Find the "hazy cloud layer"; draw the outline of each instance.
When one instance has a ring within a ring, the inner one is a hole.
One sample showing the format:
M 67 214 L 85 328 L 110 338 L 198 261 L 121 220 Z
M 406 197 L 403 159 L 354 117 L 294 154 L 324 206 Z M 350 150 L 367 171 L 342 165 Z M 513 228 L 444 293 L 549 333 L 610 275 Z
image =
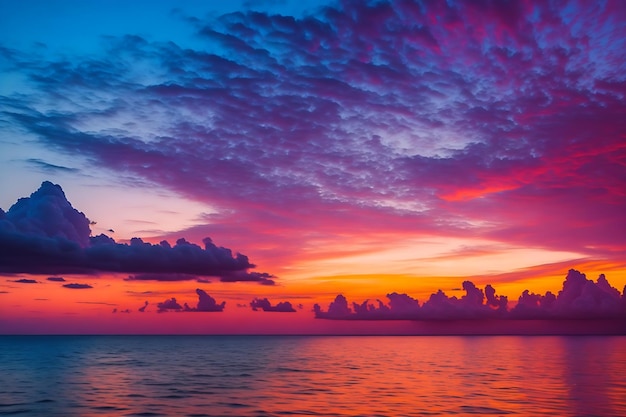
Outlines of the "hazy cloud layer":
M 196 276 L 215 276 L 226 282 L 245 281 L 255 281 L 265 284 L 272 283 L 269 274 L 247 271 L 253 266 L 245 255 L 239 254 L 233 255 L 230 249 L 216 246 L 208 237 L 203 240 L 204 248 L 180 238 L 173 247 L 166 241 L 156 244 L 147 243 L 138 238 L 132 238 L 129 244 L 116 243 L 112 238 L 102 234 L 94 237 L 90 236 L 89 221 L 85 215 L 72 207 L 60 186 L 45 181 L 29 198 L 22 198 L 5 213 L 0 212 L 0 272 L 21 273 L 95 273 L 103 271 L 138 273 L 127 278 L 131 280 L 152 280 L 173 281 L 196 278 Z
M 571 269 L 567 275 L 561 291 L 556 295 L 549 292 L 543 295 L 535 294 L 525 290 L 511 310 L 507 306 L 508 300 L 506 296 L 497 295 L 493 286 L 487 285 L 483 291 L 468 280 L 462 284 L 466 293 L 461 298 L 447 296 L 441 289 L 421 305 L 419 301 L 406 294 L 391 293 L 387 295 L 388 304 L 378 300 L 375 304 L 367 300 L 360 304 L 354 302 L 351 307 L 346 298 L 340 294 L 330 304 L 327 310 L 323 310 L 318 304 L 314 306 L 315 317 L 322 319 L 350 320 L 445 320 L 490 319 L 626 319 L 626 287 L 623 293 L 610 286 L 603 273 L 595 283 L 578 271 Z
M 19 76 L 25 86 L 0 98 L 0 111 L 7 127 L 31 133 L 45 147 L 66 154 L 81 156 L 102 167 L 150 181 L 216 208 L 209 225 L 197 232 L 219 236 L 240 235 L 242 248 L 272 240 L 278 249 L 267 255 L 285 259 L 299 250 L 313 229 L 318 236 L 391 232 L 480 236 L 523 246 L 623 258 L 626 248 L 626 228 L 625 206 L 626 54 L 625 1 L 510 2 L 475 1 L 389 2 L 346 1 L 298 18 L 251 11 L 228 14 L 212 19 L 190 18 L 185 21 L 205 44 L 199 46 L 154 42 L 135 35 L 107 38 L 103 49 L 87 56 L 45 54 L 13 50 L 10 45 L 0 46 L 4 73 Z M 84 221 L 73 215 L 58 232 L 78 234 L 67 238 L 87 247 Z M 29 163 L 48 169 L 60 169 L 32 158 Z

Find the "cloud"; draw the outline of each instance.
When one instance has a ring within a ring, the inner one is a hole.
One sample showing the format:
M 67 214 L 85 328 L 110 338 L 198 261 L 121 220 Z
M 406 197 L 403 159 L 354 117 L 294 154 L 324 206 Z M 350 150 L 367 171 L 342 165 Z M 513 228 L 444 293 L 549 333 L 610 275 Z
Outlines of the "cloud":
M 372 304 L 367 300 L 361 304 L 353 303 L 351 309 L 344 295 L 338 295 L 325 312 L 318 304 L 314 306 L 315 317 L 322 319 L 347 320 L 470 320 L 483 319 L 565 319 L 569 320 L 582 319 L 626 319 L 626 288 L 622 294 L 610 285 L 603 273 L 595 283 L 577 270 L 570 269 L 563 284 L 563 289 L 556 295 L 548 291 L 542 295 L 525 290 L 519 298 L 517 303 L 512 309 L 508 309 L 508 297 L 501 295 L 496 295 L 496 291 L 491 285 L 487 285 L 484 291 L 477 287 L 470 281 L 463 282 L 464 295 L 460 298 L 447 296 L 442 290 L 434 293 L 421 307 L 418 301 L 405 294 L 392 293 L 387 295 L 389 301 L 388 305 L 379 300 L 376 304 Z
M 240 271 L 238 271 L 233 273 L 229 273 L 221 277 L 219 281 L 226 282 L 258 282 L 263 285 L 274 285 L 275 281 L 270 278 L 276 278 L 272 275 L 267 273 Z
M 173 247 L 166 241 L 156 244 L 147 243 L 138 238 L 131 239 L 129 244 L 116 243 L 112 238 L 102 234 L 94 237 L 90 236 L 89 221 L 85 215 L 72 207 L 60 186 L 45 181 L 29 198 L 22 198 L 5 213 L 0 213 L 0 272 L 49 273 L 92 273 L 104 271 L 138 273 L 130 276 L 128 280 L 143 280 L 174 281 L 194 279 L 198 276 L 217 276 L 224 282 L 255 281 L 265 285 L 273 283 L 269 274 L 247 271 L 254 266 L 244 254 L 233 255 L 231 250 L 214 244 L 210 238 L 203 239 L 204 248 L 180 238 Z
M 48 281 L 59 282 L 65 282 L 66 280 L 62 277 L 48 277 L 47 279 Z
M 52 164 L 36 158 L 30 158 L 25 161 L 35 167 L 43 171 L 49 173 L 62 172 L 66 172 L 75 173 L 80 171 L 75 168 L 71 168 L 63 166 Z
M 138 308 L 138 311 L 144 313 L 149 303 L 148 301 L 145 301 L 144 305 L 142 307 Z
M 195 312 L 223 312 L 226 302 L 217 303 L 217 301 L 203 290 L 201 289 L 196 289 L 196 293 L 198 296 L 198 302 L 196 307 L 191 307 L 186 303 L 181 306 L 174 297 L 157 304 L 158 312 L 164 312 L 172 310 L 174 311 Z M 147 302 L 145 306 L 147 306 Z
M 43 147 L 84 158 L 94 165 L 142 179 L 218 209 L 201 233 L 219 238 L 241 235 L 240 247 L 262 248 L 270 240 L 280 249 L 261 252 L 283 263 L 300 259 L 319 236 L 333 238 L 371 234 L 478 236 L 525 247 L 574 252 L 606 259 L 624 259 L 625 236 L 611 231 L 625 229 L 623 175 L 625 118 L 623 62 L 626 39 L 622 31 L 623 2 L 565 2 L 558 8 L 548 2 L 459 2 L 340 2 L 297 17 L 254 11 L 238 12 L 212 18 L 190 18 L 185 21 L 203 42 L 201 49 L 195 44 L 160 43 L 134 35 L 111 37 L 100 53 L 84 56 L 3 49 L 6 74 L 17 74 L 33 92 L 25 95 L 20 84 L 0 102 L 4 125 L 28 133 Z
M 67 283 L 69 284 L 64 284 L 63 287 L 71 289 L 91 289 L 94 287 L 88 284 L 76 283 Z
M 146 273 L 142 274 L 131 275 L 124 279 L 127 281 L 160 281 L 164 282 L 173 281 L 185 281 L 196 280 L 197 276 L 195 275 L 179 273 L 164 274 L 160 273 Z
M 219 312 L 223 311 L 226 303 L 224 301 L 218 304 L 214 298 L 207 294 L 204 290 L 200 289 L 196 289 L 196 293 L 199 298 L 196 308 L 189 308 L 185 303 L 185 311 L 211 312 Z
M 177 299 L 172 297 L 172 298 L 166 300 L 157 304 L 158 312 L 164 312 L 170 310 L 179 311 L 183 309 L 183 307 L 175 300 Z
M 12 280 L 11 282 L 27 284 L 33 284 L 40 283 L 36 280 L 32 279 L 18 279 L 16 280 Z
M 259 299 L 261 298 L 256 298 L 251 301 L 250 305 L 255 312 L 260 309 L 266 312 L 297 312 L 289 301 L 280 302 L 273 307 L 271 303 L 267 298 Z
M 610 285 L 603 274 L 599 276 L 597 282 L 587 279 L 585 275 L 571 268 L 566 277 L 562 289 L 557 295 L 547 292 L 543 295 L 536 294 L 525 291 L 520 297 L 516 306 L 511 312 L 511 316 L 517 318 L 545 318 L 588 319 L 626 317 L 625 303 L 626 297 Z

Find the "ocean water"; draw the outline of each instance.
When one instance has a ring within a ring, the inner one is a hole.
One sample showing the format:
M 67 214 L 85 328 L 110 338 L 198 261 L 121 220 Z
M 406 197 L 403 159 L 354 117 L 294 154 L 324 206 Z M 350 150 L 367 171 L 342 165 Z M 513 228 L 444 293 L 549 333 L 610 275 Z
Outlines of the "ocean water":
M 518 336 L 365 337 L 305 336 L 0 336 L 0 415 L 49 416 L 422 416 L 478 415 L 626 416 L 626 337 Z

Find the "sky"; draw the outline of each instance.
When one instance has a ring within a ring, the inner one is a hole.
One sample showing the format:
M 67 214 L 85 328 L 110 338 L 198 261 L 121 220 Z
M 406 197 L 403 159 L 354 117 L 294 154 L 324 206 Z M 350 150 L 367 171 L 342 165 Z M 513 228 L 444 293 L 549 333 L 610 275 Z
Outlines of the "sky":
M 619 1 L 249 1 L 18 2 L 0 0 L 0 273 L 0 333 L 416 333 L 420 321 L 504 319 L 506 328 L 515 319 L 624 319 L 626 313 L 626 3 Z

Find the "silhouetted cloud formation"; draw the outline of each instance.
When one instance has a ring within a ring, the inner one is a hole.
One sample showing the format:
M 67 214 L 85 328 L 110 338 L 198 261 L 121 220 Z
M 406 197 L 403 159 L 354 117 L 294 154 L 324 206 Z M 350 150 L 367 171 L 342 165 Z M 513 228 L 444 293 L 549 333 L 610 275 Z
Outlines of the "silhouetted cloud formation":
M 158 312 L 174 311 L 195 312 L 220 312 L 224 310 L 226 304 L 225 300 L 219 303 L 202 289 L 196 289 L 196 293 L 198 296 L 198 302 L 196 307 L 191 307 L 186 303 L 181 306 L 175 298 L 171 298 L 157 304 Z M 144 307 L 147 306 L 147 301 Z
M 129 281 L 161 281 L 165 282 L 172 281 L 188 281 L 197 279 L 197 275 L 186 274 L 178 273 L 180 274 L 172 273 L 146 273 L 142 274 L 130 275 L 124 280 Z
M 207 294 L 204 290 L 200 289 L 196 289 L 196 293 L 199 298 L 196 308 L 190 308 L 185 302 L 184 311 L 210 312 L 220 312 L 224 309 L 226 302 L 224 301 L 218 304 L 214 298 Z
M 177 302 L 176 298 L 172 297 L 172 298 L 166 300 L 157 304 L 158 312 L 164 312 L 170 310 L 179 311 L 183 309 L 183 307 Z
M 48 277 L 47 279 L 48 281 L 59 282 L 65 282 L 66 280 L 62 277 Z
M 71 289 L 89 289 L 93 288 L 92 286 L 88 284 L 76 283 L 70 283 L 68 284 L 64 284 L 63 287 Z
M 133 280 L 153 280 L 174 281 L 186 279 L 194 279 L 198 276 L 216 276 L 225 282 L 254 281 L 264 284 L 273 283 L 269 274 L 247 271 L 254 267 L 245 255 L 239 254 L 234 255 L 230 249 L 216 246 L 209 237 L 203 240 L 204 248 L 180 238 L 173 247 L 166 241 L 156 244 L 147 243 L 138 238 L 132 238 L 129 244 L 117 243 L 111 238 L 103 234 L 90 238 L 89 220 L 83 213 L 74 209 L 59 186 L 47 181 L 28 198 L 21 198 L 6 212 L 0 212 L 0 272 L 18 273 L 89 273 L 104 271 L 138 273 L 127 278 Z
M 34 284 L 38 283 L 38 281 L 33 279 L 18 279 L 16 280 L 12 280 L 11 282 L 19 283 L 30 284 Z
M 567 275 L 561 291 L 556 295 L 548 291 L 543 295 L 535 294 L 525 290 L 519 298 L 517 304 L 511 310 L 507 308 L 508 300 L 507 296 L 497 295 L 492 285 L 487 285 L 484 291 L 477 287 L 470 281 L 463 282 L 464 295 L 460 298 L 454 296 L 450 297 L 440 290 L 432 295 L 421 307 L 418 301 L 405 294 L 392 293 L 387 295 L 389 301 L 388 305 L 379 300 L 374 305 L 367 300 L 361 304 L 353 303 L 351 308 L 346 298 L 340 294 L 330 304 L 326 312 L 318 305 L 314 306 L 315 317 L 323 319 L 348 320 L 447 320 L 482 319 L 626 319 L 626 286 L 622 294 L 610 285 L 603 273 L 595 283 L 577 270 L 571 269 Z
M 260 309 L 266 312 L 297 312 L 289 301 L 280 302 L 274 306 L 271 303 L 267 298 L 259 299 L 261 298 L 256 298 L 249 304 L 255 312 Z

